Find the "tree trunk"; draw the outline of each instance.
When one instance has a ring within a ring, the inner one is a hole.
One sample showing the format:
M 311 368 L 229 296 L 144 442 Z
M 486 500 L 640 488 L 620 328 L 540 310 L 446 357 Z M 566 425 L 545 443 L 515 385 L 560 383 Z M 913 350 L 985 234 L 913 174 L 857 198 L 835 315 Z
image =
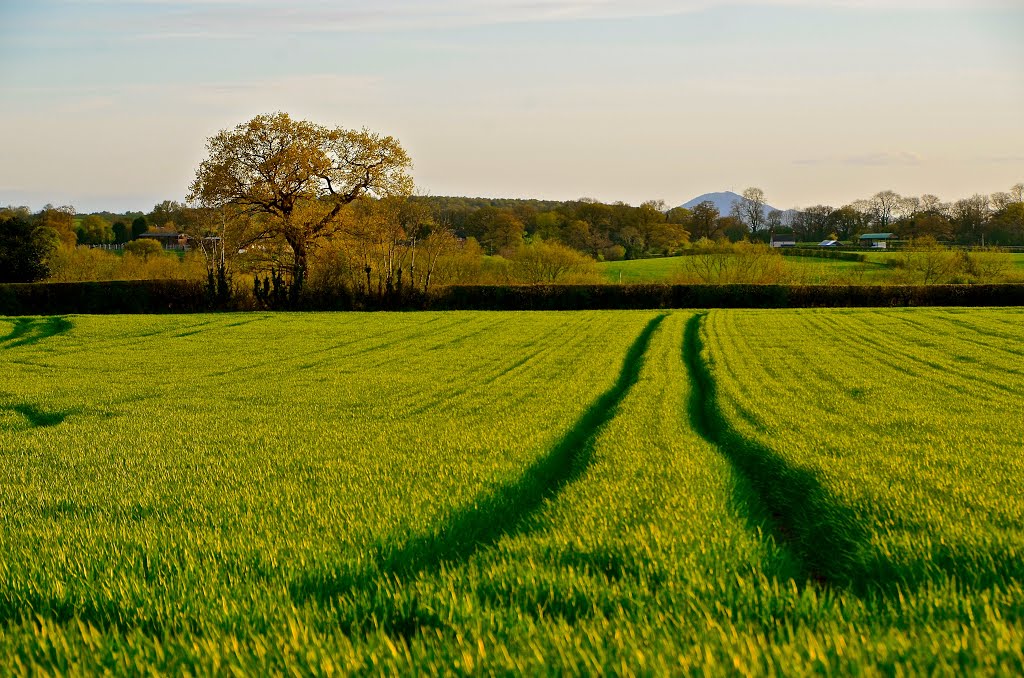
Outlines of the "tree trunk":
M 293 305 L 297 302 L 303 286 L 307 268 L 307 262 L 308 250 L 306 242 L 301 236 L 286 236 L 286 240 L 293 252 L 293 261 L 291 273 L 291 286 L 289 292 L 289 299 Z

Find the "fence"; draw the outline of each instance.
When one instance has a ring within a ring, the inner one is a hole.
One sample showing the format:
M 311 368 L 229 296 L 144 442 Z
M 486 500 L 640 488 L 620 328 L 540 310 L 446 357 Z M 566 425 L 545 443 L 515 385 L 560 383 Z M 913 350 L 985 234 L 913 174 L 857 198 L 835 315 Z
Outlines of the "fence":
M 99 249 L 111 251 L 122 251 L 127 243 L 107 243 L 105 244 L 94 244 L 88 245 L 89 248 L 94 249 Z M 164 250 L 169 251 L 185 252 L 190 250 L 189 246 L 175 243 L 161 243 Z

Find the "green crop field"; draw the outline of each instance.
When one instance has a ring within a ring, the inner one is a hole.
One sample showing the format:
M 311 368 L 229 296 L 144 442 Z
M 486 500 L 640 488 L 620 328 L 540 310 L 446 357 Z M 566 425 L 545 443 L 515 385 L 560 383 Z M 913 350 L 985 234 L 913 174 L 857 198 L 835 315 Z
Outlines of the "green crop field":
M 768 311 L 346 314 L 245 314 L 0 319 L 0 673 L 400 673 L 965 674 L 1024 673 L 1024 331 L 1024 311 L 1011 309 L 772 310 Z

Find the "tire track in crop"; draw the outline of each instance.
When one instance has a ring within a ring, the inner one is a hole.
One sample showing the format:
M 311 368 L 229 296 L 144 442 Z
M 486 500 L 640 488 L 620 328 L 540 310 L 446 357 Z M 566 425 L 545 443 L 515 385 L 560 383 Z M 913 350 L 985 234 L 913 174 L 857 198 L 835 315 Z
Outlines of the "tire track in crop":
M 893 526 L 874 523 L 870 512 L 863 518 L 823 488 L 814 471 L 792 466 L 770 447 L 744 437 L 730 425 L 720 408 L 710 367 L 701 354 L 700 321 L 695 319 L 688 325 L 682 354 L 694 383 L 700 385 L 701 401 L 691 402 L 691 418 L 695 429 L 722 451 L 751 486 L 769 518 L 772 531 L 802 565 L 807 577 L 842 588 L 859 597 L 899 601 L 905 593 L 950 585 L 963 589 L 1017 588 L 1024 579 L 1019 543 L 1008 540 L 984 546 L 969 541 L 930 544 L 913 553 L 891 552 L 884 544 Z M 947 385 L 938 379 L 944 372 L 929 372 L 929 384 L 934 388 Z M 850 342 L 860 341 L 865 330 L 844 333 Z M 881 354 L 898 353 L 901 347 L 895 342 Z M 826 331 L 823 326 L 807 323 L 818 331 Z M 932 349 L 936 352 L 949 348 L 943 345 Z
M 613 418 L 619 404 L 639 378 L 643 360 L 653 334 L 666 316 L 660 314 L 647 324 L 629 348 L 617 379 L 611 388 L 594 401 L 547 455 L 537 460 L 516 480 L 500 487 L 453 515 L 434 533 L 415 538 L 386 556 L 390 571 L 407 573 L 435 569 L 443 563 L 463 561 L 479 548 L 495 542 L 504 535 L 518 533 L 544 501 L 555 496 L 568 484 L 582 475 L 591 462 L 594 442 L 600 430 Z
M 789 551 L 807 579 L 860 592 L 865 584 L 865 555 L 868 551 L 868 536 L 850 509 L 842 505 L 826 490 L 813 472 L 791 465 L 769 448 L 743 436 L 730 425 L 719 406 L 716 386 L 710 369 L 702 354 L 703 346 L 700 336 L 700 325 L 704 314 L 698 314 L 687 322 L 682 350 L 682 356 L 692 383 L 689 406 L 690 422 L 695 431 L 723 454 L 748 484 L 755 496 L 753 508 L 768 518 L 768 525 L 775 539 Z
M 653 335 L 666 316 L 662 314 L 649 321 L 628 350 L 616 382 L 592 403 L 562 438 L 542 457 L 533 462 L 520 476 L 456 511 L 429 533 L 415 536 L 395 547 L 378 547 L 373 566 L 360 570 L 338 571 L 304 576 L 290 586 L 293 598 L 298 602 L 313 600 L 329 603 L 348 593 L 378 589 L 382 583 L 412 577 L 420 573 L 432 573 L 465 561 L 480 549 L 493 544 L 506 535 L 513 535 L 531 529 L 531 519 L 544 503 L 554 498 L 569 484 L 582 476 L 592 461 L 593 446 L 601 430 L 614 417 L 619 405 L 639 378 L 645 355 Z M 414 632 L 422 622 L 402 622 L 408 615 L 393 610 L 379 623 L 403 635 Z

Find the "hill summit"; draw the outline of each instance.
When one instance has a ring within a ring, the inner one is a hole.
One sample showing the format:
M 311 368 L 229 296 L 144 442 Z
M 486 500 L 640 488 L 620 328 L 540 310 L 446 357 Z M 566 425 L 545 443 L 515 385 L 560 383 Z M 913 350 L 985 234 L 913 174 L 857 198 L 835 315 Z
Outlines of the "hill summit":
M 723 217 L 729 214 L 732 209 L 733 203 L 742 199 L 742 196 L 730 191 L 714 192 L 701 195 L 681 205 L 681 207 L 691 209 L 702 202 L 709 201 L 713 203 Z M 764 210 L 766 214 L 771 211 L 777 209 L 769 205 L 765 205 Z

